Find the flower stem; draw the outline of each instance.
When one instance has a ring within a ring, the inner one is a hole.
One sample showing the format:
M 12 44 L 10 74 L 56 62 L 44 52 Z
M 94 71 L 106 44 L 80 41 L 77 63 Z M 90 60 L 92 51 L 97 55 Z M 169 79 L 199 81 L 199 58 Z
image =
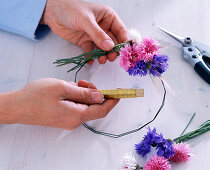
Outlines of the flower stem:
M 198 136 L 199 136 L 204 133 L 210 130 L 210 120 L 205 121 L 198 129 L 197 129 L 191 132 L 187 133 L 186 134 L 176 138 L 174 140 L 175 143 L 179 143 L 187 141 Z
M 183 131 L 180 136 L 182 136 L 183 135 L 190 124 L 195 116 L 196 113 L 194 113 L 189 122 Z
M 137 165 L 135 170 L 140 170 L 144 168 L 142 167 L 141 167 L 138 165 Z

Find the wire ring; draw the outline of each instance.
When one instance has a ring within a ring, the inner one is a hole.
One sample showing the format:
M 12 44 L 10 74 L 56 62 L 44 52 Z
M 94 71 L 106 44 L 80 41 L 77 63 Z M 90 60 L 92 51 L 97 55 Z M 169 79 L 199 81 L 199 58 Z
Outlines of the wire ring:
M 154 118 L 142 126 L 138 128 L 132 130 L 119 134 L 114 134 L 101 131 L 98 131 L 91 127 L 85 123 L 83 123 L 83 126 L 92 132 L 96 134 L 97 134 L 113 138 L 118 138 L 134 133 L 139 131 L 146 126 L 153 122 L 157 117 L 164 106 L 165 105 L 166 91 L 165 85 L 163 81 L 161 80 L 162 85 L 164 90 L 164 93 L 161 105 L 154 117 Z

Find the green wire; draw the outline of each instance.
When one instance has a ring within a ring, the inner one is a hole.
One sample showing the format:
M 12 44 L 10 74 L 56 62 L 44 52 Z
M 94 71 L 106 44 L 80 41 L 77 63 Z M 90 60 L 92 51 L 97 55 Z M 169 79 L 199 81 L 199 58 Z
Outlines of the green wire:
M 97 134 L 113 138 L 119 138 L 133 133 L 137 132 L 154 121 L 157 117 L 162 109 L 165 103 L 166 91 L 166 89 L 163 81 L 161 80 L 162 85 L 164 90 L 164 93 L 161 105 L 154 117 L 154 118 L 142 126 L 138 128 L 132 130 L 119 134 L 105 133 L 107 132 L 98 131 L 91 127 L 85 123 L 82 125 L 92 132 L 96 134 Z

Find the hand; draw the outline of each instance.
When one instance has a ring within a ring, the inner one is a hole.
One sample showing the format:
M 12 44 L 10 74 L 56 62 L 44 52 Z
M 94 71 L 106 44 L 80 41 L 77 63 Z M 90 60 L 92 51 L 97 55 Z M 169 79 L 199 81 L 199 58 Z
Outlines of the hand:
M 97 91 L 95 86 L 85 81 L 79 81 L 78 86 L 72 82 L 66 82 L 61 80 L 53 79 L 40 79 L 42 80 L 37 80 L 29 84 L 20 90 L 7 94 L 7 98 L 4 102 L 6 108 L 3 112 L 1 107 L 0 110 L 0 123 L 16 123 L 49 126 L 59 128 L 69 129 L 73 129 L 87 121 L 105 117 L 113 107 L 117 104 L 119 100 L 104 100 L 102 103 L 103 95 Z M 2 120 L 2 115 L 11 115 L 9 121 Z
M 113 45 L 124 42 L 128 40 L 128 36 L 127 31 L 124 25 L 120 19 L 114 11 L 110 8 L 106 6 L 93 3 L 89 2 L 85 2 L 80 0 L 48 0 L 46 6 L 41 22 L 41 23 L 46 24 L 50 27 L 53 32 L 62 38 L 68 41 L 73 43 L 82 48 L 85 53 L 94 49 L 94 43 L 97 48 L 107 51 L 111 50 L 115 46 Z M 108 55 L 109 61 L 114 61 L 117 56 L 116 52 Z M 102 64 L 106 62 L 108 56 L 103 56 L 99 58 L 99 63 Z M 93 64 L 93 61 L 90 61 L 89 64 Z

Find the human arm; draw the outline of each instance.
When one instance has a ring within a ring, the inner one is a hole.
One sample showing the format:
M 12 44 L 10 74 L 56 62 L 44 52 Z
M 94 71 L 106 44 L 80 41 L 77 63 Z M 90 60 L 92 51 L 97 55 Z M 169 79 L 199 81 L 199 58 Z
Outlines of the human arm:
M 101 118 L 106 116 L 113 107 L 117 104 L 119 100 L 113 99 L 105 100 L 101 103 L 103 99 L 103 95 L 97 91 L 95 86 L 85 81 L 79 81 L 77 86 L 74 82 L 66 82 L 62 80 L 54 79 L 40 79 L 42 80 L 37 80 L 29 84 L 21 89 L 14 92 L 6 93 L 0 95 L 0 124 L 15 124 L 13 123 L 36 125 L 49 126 L 58 128 L 71 129 L 75 128 L 86 121 Z
M 128 40 L 128 36 L 127 31 L 125 26 L 114 10 L 109 7 L 102 5 L 94 3 L 77 0 L 10 0 L 6 1 L 4 0 L 0 0 L 0 29 L 20 35 L 24 36 L 31 39 L 39 39 L 43 37 L 46 33 L 49 27 L 56 34 L 62 38 L 68 41 L 73 43 L 82 48 L 84 52 L 91 51 L 96 47 L 102 49 L 106 51 L 111 50 L 115 44 L 121 43 Z M 103 56 L 99 58 L 99 63 L 102 64 L 106 62 L 107 57 L 109 61 L 113 61 L 117 58 L 117 53 L 112 53 L 107 56 Z M 89 64 L 93 64 L 93 61 L 90 61 Z
M 6 31 L 20 35 L 24 36 L 30 39 L 39 39 L 50 29 L 46 27 L 48 26 L 39 25 L 40 20 L 42 16 L 46 3 L 47 0 L 0 0 L 0 29 Z

